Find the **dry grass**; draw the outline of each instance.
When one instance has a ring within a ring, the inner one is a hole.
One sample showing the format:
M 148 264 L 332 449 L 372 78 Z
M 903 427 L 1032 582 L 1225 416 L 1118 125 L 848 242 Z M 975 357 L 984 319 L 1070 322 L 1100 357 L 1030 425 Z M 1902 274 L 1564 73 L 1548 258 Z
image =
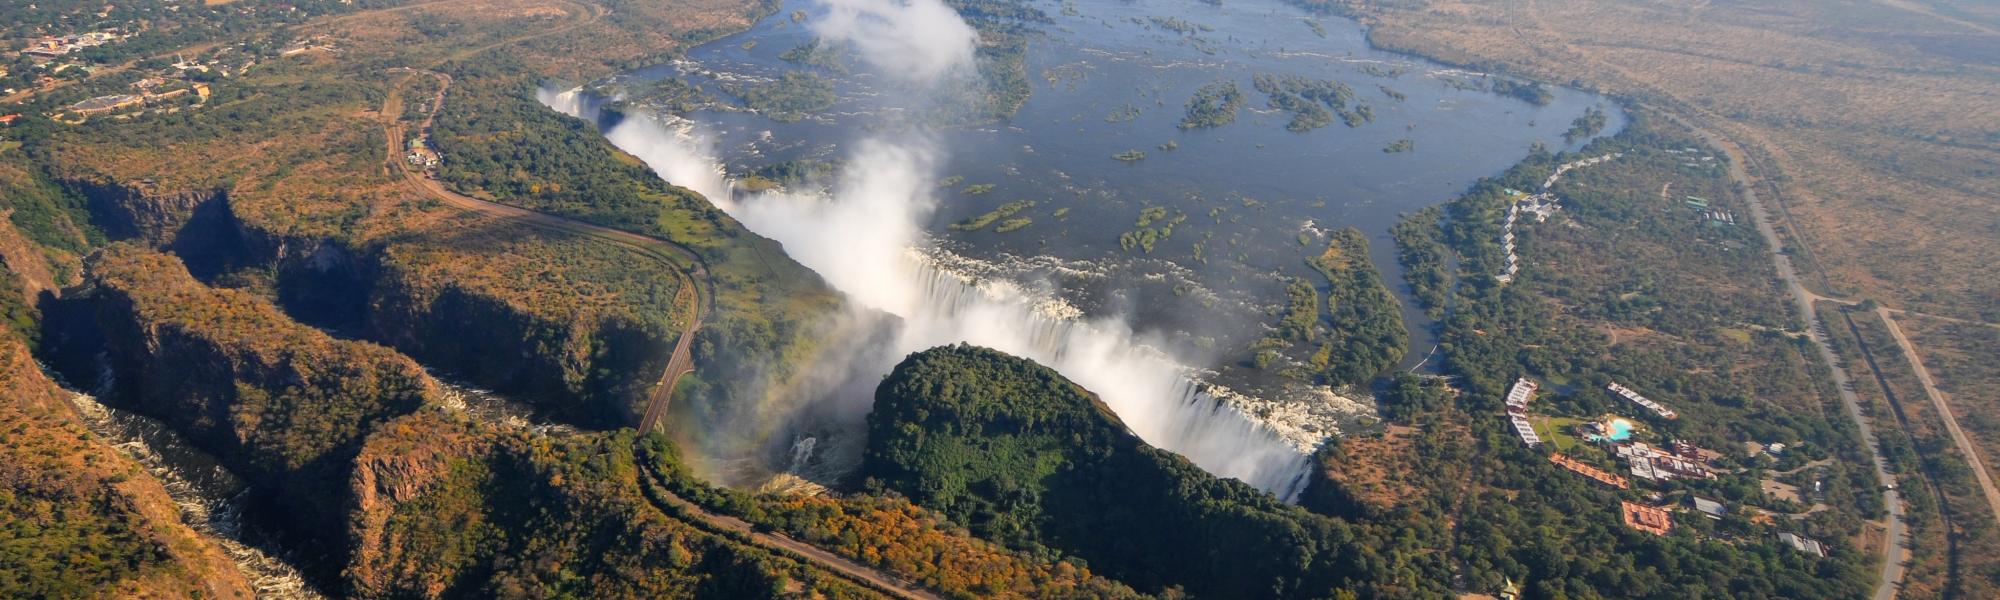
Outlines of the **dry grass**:
M 2000 316 L 2000 209 L 1989 200 L 2000 193 L 2000 93 L 2000 37 L 1990 33 L 1997 10 L 1960 3 L 1931 6 L 1916 2 L 1802 1 L 1746 3 L 1538 0 L 1522 4 L 1457 0 L 1347 0 L 1344 4 L 1371 24 L 1377 43 L 1461 63 L 1493 66 L 1554 81 L 1574 81 L 1700 116 L 1768 158 L 1801 236 L 1826 269 L 1833 293 L 1865 295 L 1896 305 L 1945 314 Z
M 290 240 L 335 239 L 350 247 L 383 246 L 403 266 L 432 281 L 447 281 L 553 322 L 573 322 L 619 312 L 685 323 L 672 301 L 676 277 L 626 249 L 491 221 L 444 207 L 411 190 L 385 167 L 380 100 L 404 74 L 386 70 L 395 65 L 421 66 L 470 56 L 469 51 L 503 51 L 530 56 L 524 63 L 543 65 L 551 76 L 595 77 L 610 72 L 616 63 L 653 57 L 678 47 L 676 35 L 698 27 L 747 26 L 750 6 L 736 0 L 662 4 L 556 0 L 476 0 L 426 3 L 346 15 L 301 26 L 298 36 L 325 34 L 341 51 L 336 56 L 279 58 L 225 84 L 246 90 L 242 96 L 191 113 L 195 125 L 117 124 L 66 132 L 51 149 L 64 177 L 127 183 L 145 180 L 159 193 L 227 188 L 231 209 L 250 231 Z M 425 36 L 423 29 L 451 32 Z
M 2000 328 L 1930 318 L 1905 316 L 1897 318 L 1897 323 L 1916 347 L 1922 361 L 1968 434 L 1986 457 L 2000 456 L 2000 361 Z M 1993 468 L 1992 458 L 1987 458 L 1989 468 Z

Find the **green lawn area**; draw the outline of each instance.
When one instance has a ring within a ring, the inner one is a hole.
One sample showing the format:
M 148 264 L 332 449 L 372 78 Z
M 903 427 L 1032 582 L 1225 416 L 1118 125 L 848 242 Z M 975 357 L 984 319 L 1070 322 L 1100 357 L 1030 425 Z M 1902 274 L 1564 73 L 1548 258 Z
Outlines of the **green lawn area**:
M 1569 431 L 1576 425 L 1582 423 L 1582 419 L 1571 417 L 1530 416 L 1530 423 L 1538 435 L 1549 443 L 1558 451 L 1566 451 L 1586 444 L 1582 441 L 1573 436 Z

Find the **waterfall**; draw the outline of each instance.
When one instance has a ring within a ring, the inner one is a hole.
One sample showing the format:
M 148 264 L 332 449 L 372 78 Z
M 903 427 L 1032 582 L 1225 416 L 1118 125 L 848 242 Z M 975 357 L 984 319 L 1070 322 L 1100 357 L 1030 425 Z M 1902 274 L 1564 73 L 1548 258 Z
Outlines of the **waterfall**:
M 814 450 L 817 444 L 817 438 L 809 436 L 804 436 L 795 441 L 792 447 L 792 457 L 790 466 L 787 470 L 791 472 L 801 472 L 807 466 L 813 455 Z
M 667 181 L 699 192 L 752 231 L 780 242 L 791 257 L 815 271 L 856 305 L 897 316 L 903 322 L 891 355 L 846 358 L 872 367 L 876 378 L 907 353 L 947 344 L 970 343 L 1035 360 L 1099 395 L 1134 434 L 1153 445 L 1182 455 L 1213 475 L 1238 479 L 1290 501 L 1303 489 L 1312 450 L 1332 432 L 1326 428 L 1282 431 L 1251 416 L 1244 406 L 1269 403 L 1213 391 L 1162 349 L 1169 341 L 1144 339 L 1121 319 L 1084 319 L 1051 298 L 1039 297 L 1008 281 L 982 280 L 941 267 L 921 225 L 934 206 L 936 153 L 922 139 L 894 142 L 867 138 L 856 145 L 846 171 L 831 193 L 770 192 L 738 195 L 696 124 L 676 116 L 628 115 L 604 133 L 610 142 L 646 162 Z M 597 123 L 599 115 L 591 100 L 577 91 L 543 91 L 538 96 L 550 107 Z
M 1313 441 L 1296 444 L 1208 389 L 1189 369 L 1117 321 L 1083 321 L 1040 308 L 1033 299 L 1007 284 L 983 285 L 937 266 L 935 261 L 914 260 L 925 298 L 911 314 L 898 314 L 909 322 L 900 345 L 910 351 L 961 341 L 1035 360 L 1099 395 L 1132 432 L 1150 444 L 1181 454 L 1213 474 L 1237 478 L 1288 500 L 1301 491 Z

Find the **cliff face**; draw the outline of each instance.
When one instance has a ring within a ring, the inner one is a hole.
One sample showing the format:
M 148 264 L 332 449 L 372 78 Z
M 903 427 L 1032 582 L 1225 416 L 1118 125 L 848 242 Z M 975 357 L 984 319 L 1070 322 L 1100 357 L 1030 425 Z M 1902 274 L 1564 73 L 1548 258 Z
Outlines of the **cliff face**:
M 351 483 L 357 502 L 348 522 L 352 555 L 344 581 L 354 597 L 440 598 L 445 597 L 738 598 L 872 598 L 877 596 L 810 566 L 710 532 L 655 507 L 643 494 L 630 433 L 544 436 L 504 430 L 445 411 L 425 411 L 393 422 L 371 437 L 358 459 Z
M 83 193 L 88 200 L 93 222 L 113 238 L 136 238 L 155 245 L 167 244 L 195 215 L 198 207 L 224 198 L 224 191 L 217 190 L 160 191 L 143 182 L 116 183 L 92 180 L 72 180 L 69 186 Z
M 386 597 L 401 591 L 428 597 L 441 596 L 465 567 L 438 553 L 476 550 L 471 548 L 452 549 L 420 544 L 414 536 L 424 534 L 401 527 L 408 516 L 391 523 L 398 514 L 445 512 L 461 514 L 465 507 L 448 506 L 447 498 L 468 491 L 469 483 L 492 484 L 482 468 L 486 457 L 499 441 L 493 432 L 437 412 L 425 412 L 395 420 L 370 439 L 356 459 L 350 486 L 355 502 L 349 514 L 347 534 L 352 553 L 343 578 L 355 597 Z M 485 497 L 455 498 L 461 502 L 487 504 Z M 484 522 L 466 521 L 466 530 L 484 529 Z
M 42 374 L 22 340 L 0 324 L 0 516 L 0 593 L 0 597 L 162 597 L 251 598 L 255 596 L 242 574 L 217 545 L 181 524 L 178 510 L 163 486 L 140 466 L 89 434 L 65 399 L 67 393 Z
M 207 237 L 226 238 L 233 256 L 210 255 L 209 261 L 227 267 L 254 266 L 275 271 L 278 299 L 289 315 L 310 324 L 356 333 L 485 388 L 515 396 L 562 421 L 592 428 L 613 428 L 636 421 L 634 408 L 662 369 L 686 315 L 673 314 L 675 274 L 659 272 L 654 261 L 574 240 L 543 240 L 533 230 L 509 229 L 483 233 L 476 247 L 448 236 L 413 236 L 361 246 L 327 236 L 301 235 L 228 213 L 229 203 L 218 202 L 218 225 L 197 224 Z M 491 237 L 506 237 L 511 247 L 495 251 Z M 655 312 L 655 318 L 639 319 L 634 310 Z M 185 241 L 176 241 L 175 251 L 187 257 Z M 494 227 L 492 223 L 467 223 L 468 228 Z
M 516 395 L 559 420 L 593 428 L 612 428 L 636 422 L 634 407 L 663 367 L 676 333 L 616 315 L 576 315 L 575 320 L 551 318 L 522 308 L 517 302 L 450 280 L 431 279 L 406 264 L 378 263 L 368 300 L 365 320 L 368 336 L 494 390 Z
M 49 267 L 48 261 L 38 246 L 25 238 L 9 219 L 11 210 L 0 209 L 0 266 L 15 276 L 21 292 L 20 300 L 31 307 L 43 293 L 59 294 L 59 285 Z
M 411 360 L 375 344 L 339 340 L 287 318 L 275 306 L 242 292 L 209 288 L 194 279 L 176 258 L 131 245 L 118 243 L 103 250 L 87 264 L 93 291 L 90 299 L 115 381 L 112 400 L 165 420 L 267 492 L 288 512 L 285 525 L 299 533 L 314 536 L 337 530 L 348 499 L 345 484 L 349 464 L 367 432 L 384 420 L 413 411 L 438 396 L 436 384 Z
M 1410 584 L 1367 557 L 1369 544 L 1387 543 L 1348 523 L 1288 505 L 1241 482 L 1216 478 L 1176 455 L 1152 448 L 1125 431 L 1096 397 L 1046 367 L 988 349 L 958 346 L 931 349 L 908 357 L 881 383 L 871 415 L 865 472 L 919 504 L 942 512 L 979 535 L 1024 550 L 1051 547 L 1087 560 L 1092 569 L 1146 592 L 1180 585 L 1193 596 L 1223 598 L 1319 598 L 1357 590 L 1364 596 L 1442 596 L 1442 587 L 1398 588 Z

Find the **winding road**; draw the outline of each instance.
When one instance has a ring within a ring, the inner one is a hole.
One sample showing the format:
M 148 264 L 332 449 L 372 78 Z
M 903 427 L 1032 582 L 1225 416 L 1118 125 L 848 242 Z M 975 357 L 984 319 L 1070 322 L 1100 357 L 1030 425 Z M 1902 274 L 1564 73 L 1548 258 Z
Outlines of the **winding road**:
M 399 174 L 408 188 L 458 209 L 513 222 L 549 232 L 582 236 L 626 247 L 668 264 L 675 273 L 683 273 L 686 264 L 684 291 L 700 289 L 684 295 L 693 304 L 690 321 L 682 331 L 666 367 L 649 395 L 639 431 L 651 431 L 663 420 L 677 380 L 695 370 L 691 355 L 692 339 L 714 306 L 714 285 L 705 260 L 690 248 L 665 240 L 467 196 L 448 189 L 427 171 L 406 166 L 400 141 L 408 139 L 408 125 L 401 122 L 404 88 L 417 77 L 433 77 L 439 84 L 423 121 L 417 124 L 417 131 L 426 137 L 453 81 L 448 74 L 427 70 L 400 68 L 391 70 L 407 74 L 390 85 L 381 110 L 385 133 L 386 167 Z M 679 496 L 655 482 L 649 470 L 641 469 L 648 496 L 662 512 L 681 515 L 712 531 L 730 533 L 775 553 L 791 556 L 876 591 L 907 600 L 942 600 L 941 596 L 911 584 L 891 574 L 867 566 L 812 545 L 781 535 L 758 531 L 752 524 L 736 517 L 711 512 Z M 488 50 L 502 44 L 481 47 Z
M 383 105 L 388 168 L 401 174 L 405 183 L 415 191 L 437 199 L 452 207 L 530 226 L 544 231 L 589 237 L 631 249 L 667 264 L 673 272 L 680 273 L 683 265 L 692 265 L 692 274 L 684 276 L 685 289 L 702 289 L 686 297 L 692 304 L 689 323 L 683 328 L 667 366 L 649 394 L 640 425 L 640 431 L 651 431 L 663 419 L 674 388 L 680 378 L 694 370 L 691 354 L 692 341 L 713 304 L 714 288 L 705 260 L 691 249 L 670 241 L 471 197 L 448 189 L 427 170 L 408 168 L 403 161 L 400 141 L 408 138 L 408 131 L 399 118 L 403 111 L 402 91 L 413 77 L 432 76 L 439 84 L 424 119 L 416 129 L 425 139 L 452 82 L 450 75 L 428 70 L 395 69 L 410 75 L 392 85 Z
M 640 476 L 646 479 L 643 483 L 665 506 L 660 507 L 663 511 L 687 515 L 715 530 L 746 538 L 757 544 L 815 564 L 870 588 L 907 600 L 943 600 L 942 596 L 906 583 L 900 578 L 861 564 L 823 549 L 777 533 L 767 533 L 760 531 L 752 524 L 739 518 L 711 512 L 671 492 L 653 479 L 658 476 L 649 469 L 642 468 Z

